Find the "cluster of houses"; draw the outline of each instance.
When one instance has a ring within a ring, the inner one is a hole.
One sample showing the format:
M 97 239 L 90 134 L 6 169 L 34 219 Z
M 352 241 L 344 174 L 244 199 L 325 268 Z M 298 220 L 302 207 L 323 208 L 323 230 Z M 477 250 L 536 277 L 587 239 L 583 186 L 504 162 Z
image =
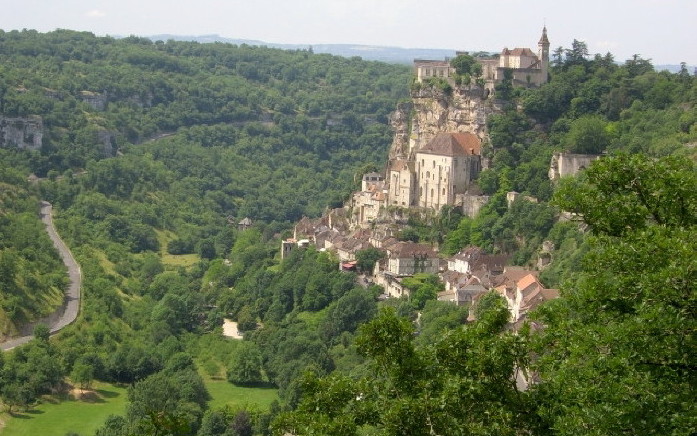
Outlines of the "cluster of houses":
M 511 313 L 511 322 L 516 323 L 524 319 L 528 312 L 543 302 L 558 297 L 558 290 L 544 288 L 536 271 L 510 266 L 508 256 L 487 254 L 477 247 L 470 247 L 450 258 L 443 258 L 429 245 L 395 239 L 397 229 L 388 225 L 395 220 L 394 211 L 415 208 L 424 211 L 439 211 L 445 206 L 460 207 L 467 216 L 474 216 L 487 200 L 474 183 L 483 167 L 481 137 L 469 132 L 452 131 L 436 133 L 424 139 L 424 143 L 393 155 L 383 173 L 371 172 L 363 176 L 361 190 L 353 194 L 346 208 L 335 209 L 317 219 L 303 218 L 295 227 L 293 237 L 281 241 L 281 256 L 285 259 L 293 250 L 313 245 L 316 249 L 333 251 L 339 260 L 341 270 L 356 270 L 356 254 L 361 250 L 374 248 L 384 252 L 384 258 L 376 263 L 369 280 L 385 289 L 385 297 L 402 297 L 410 292 L 402 283 L 405 278 L 421 273 L 438 274 L 446 289 L 438 295 L 438 300 L 473 307 L 483 295 L 493 291 L 505 298 Z M 544 27 L 536 54 L 529 48 L 504 49 L 499 55 L 475 60 L 482 66 L 482 76 L 487 90 L 491 90 L 506 77 L 511 78 L 513 86 L 539 86 L 547 82 L 550 44 Z M 455 70 L 448 61 L 432 61 L 416 60 L 415 67 L 417 82 L 435 77 L 454 81 Z M 578 171 L 594 158 L 577 155 L 569 157 L 558 155 L 551 164 L 550 177 L 554 179 Z M 519 194 L 512 192 L 508 196 L 509 206 Z M 528 201 L 537 201 L 531 197 L 524 197 Z
M 315 219 L 304 217 L 295 226 L 293 237 L 282 241 L 281 257 L 286 257 L 292 250 L 312 245 L 319 250 L 333 251 L 339 259 L 339 268 L 343 270 L 355 270 L 357 252 L 372 247 L 384 252 L 384 258 L 377 262 L 369 278 L 374 283 L 384 288 L 386 298 L 408 296 L 410 291 L 402 285 L 404 279 L 420 273 L 437 274 L 445 285 L 445 290 L 437 295 L 438 300 L 450 302 L 459 306 L 473 306 L 482 296 L 491 291 L 497 292 L 507 301 L 513 324 L 524 320 L 527 313 L 545 301 L 558 297 L 558 290 L 545 288 L 539 280 L 538 272 L 521 267 L 507 266 L 510 256 L 488 254 L 478 247 L 469 247 L 450 258 L 442 258 L 430 245 L 398 240 L 386 230 L 350 229 L 346 209 L 334 209 L 323 217 Z

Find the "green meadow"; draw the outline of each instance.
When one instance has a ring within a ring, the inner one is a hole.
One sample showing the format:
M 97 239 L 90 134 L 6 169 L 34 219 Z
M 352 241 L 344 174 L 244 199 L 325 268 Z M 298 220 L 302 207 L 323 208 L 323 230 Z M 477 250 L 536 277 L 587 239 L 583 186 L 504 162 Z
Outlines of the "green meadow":
M 94 386 L 94 394 L 83 400 L 77 400 L 73 398 L 61 400 L 54 397 L 43 397 L 42 403 L 24 412 L 15 413 L 11 416 L 5 412 L 0 416 L 0 420 L 5 424 L 0 431 L 1 436 L 64 436 L 70 432 L 85 436 L 91 436 L 110 414 L 124 414 L 127 396 L 127 389 L 112 384 L 97 382 Z
M 0 414 L 0 436 L 64 436 L 71 432 L 83 436 L 92 436 L 110 414 L 121 415 L 125 413 L 127 394 L 127 388 L 117 386 L 112 384 L 97 382 L 94 387 L 95 395 L 83 400 L 68 399 L 60 400 L 53 397 L 44 397 L 41 404 L 27 411 L 15 413 L 11 416 L 6 413 Z M 204 382 L 211 396 L 209 409 L 218 409 L 227 405 L 233 408 L 245 405 L 254 406 L 260 410 L 266 410 L 271 403 L 278 398 L 277 389 L 273 388 L 238 387 L 224 380 L 204 376 Z

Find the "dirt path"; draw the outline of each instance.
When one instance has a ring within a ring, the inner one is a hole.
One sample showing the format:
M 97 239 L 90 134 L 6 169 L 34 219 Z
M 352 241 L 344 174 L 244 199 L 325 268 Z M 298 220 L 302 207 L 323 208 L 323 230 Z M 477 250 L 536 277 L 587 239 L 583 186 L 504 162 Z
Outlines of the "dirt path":
M 40 323 L 48 325 L 52 335 L 74 321 L 77 317 L 80 305 L 80 293 L 82 277 L 80 268 L 69 249 L 62 240 L 58 234 L 53 223 L 52 216 L 52 207 L 50 203 L 42 200 L 41 204 L 40 217 L 45 226 L 47 232 L 68 270 L 69 282 L 69 286 L 66 292 L 64 302 L 53 314 L 34 322 L 23 326 L 21 330 L 21 336 L 0 343 L 0 349 L 4 350 L 8 350 L 28 342 L 33 338 L 33 330 L 36 325 Z
M 224 319 L 223 330 L 223 336 L 230 337 L 236 339 L 242 339 L 243 337 L 241 333 L 239 332 L 238 328 L 237 323 L 233 321 L 228 319 Z

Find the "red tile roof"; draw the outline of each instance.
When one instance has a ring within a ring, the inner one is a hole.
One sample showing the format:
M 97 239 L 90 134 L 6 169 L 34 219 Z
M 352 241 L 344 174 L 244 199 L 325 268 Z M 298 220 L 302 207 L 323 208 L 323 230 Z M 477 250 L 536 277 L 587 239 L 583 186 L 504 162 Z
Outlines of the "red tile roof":
M 480 155 L 481 151 L 481 142 L 477 136 L 468 132 L 462 133 L 439 133 L 424 147 L 417 152 L 449 156 L 476 155 Z

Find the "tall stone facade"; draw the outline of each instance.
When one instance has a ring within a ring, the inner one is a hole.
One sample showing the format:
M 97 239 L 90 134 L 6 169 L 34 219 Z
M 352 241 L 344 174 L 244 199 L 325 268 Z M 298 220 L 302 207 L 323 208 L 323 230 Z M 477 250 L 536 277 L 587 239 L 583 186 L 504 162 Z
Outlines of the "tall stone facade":
M 416 151 L 413 160 L 399 159 L 392 162 L 388 170 L 389 176 L 388 205 L 402 207 L 415 206 L 439 210 L 445 205 L 455 205 L 461 194 L 465 193 L 470 184 L 477 176 L 481 169 L 481 142 L 477 136 L 471 133 L 438 133 L 427 145 Z
M 465 193 L 470 183 L 478 176 L 481 166 L 481 143 L 475 135 L 470 133 L 440 133 L 422 149 L 416 152 L 416 172 L 418 192 L 415 196 L 419 207 L 431 208 L 438 211 L 445 205 L 455 205 L 456 194 Z

